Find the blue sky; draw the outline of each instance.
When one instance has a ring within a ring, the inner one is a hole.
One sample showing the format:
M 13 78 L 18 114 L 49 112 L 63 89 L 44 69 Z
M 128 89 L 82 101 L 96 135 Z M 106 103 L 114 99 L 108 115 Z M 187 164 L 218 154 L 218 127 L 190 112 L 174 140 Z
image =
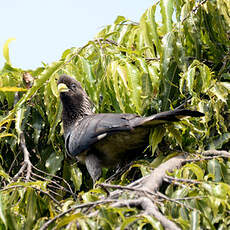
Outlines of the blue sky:
M 118 15 L 122 15 L 131 20 L 138 22 L 141 16 L 147 8 L 157 1 L 149 0 L 115 0 L 117 1 L 101 0 L 94 1 L 92 0 L 0 0 L 0 19 L 1 23 L 0 42 L 0 67 L 1 69 L 5 61 L 2 54 L 3 45 L 7 39 L 13 37 L 17 39 L 10 44 L 10 56 L 11 62 L 14 67 L 19 67 L 23 69 L 34 69 L 41 66 L 41 62 L 50 63 L 59 59 L 63 51 L 72 47 L 81 47 L 95 36 L 105 25 L 112 24 Z

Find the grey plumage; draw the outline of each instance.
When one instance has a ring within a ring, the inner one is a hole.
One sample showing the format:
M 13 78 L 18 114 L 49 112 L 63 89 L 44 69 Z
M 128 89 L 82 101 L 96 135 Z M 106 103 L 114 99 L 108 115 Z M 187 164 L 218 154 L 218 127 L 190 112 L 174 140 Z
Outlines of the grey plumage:
M 118 114 L 114 113 L 98 114 L 93 114 L 90 101 L 87 95 L 79 83 L 73 78 L 66 75 L 63 75 L 59 77 L 58 86 L 63 107 L 62 117 L 64 130 L 65 142 L 65 146 L 68 154 L 79 159 L 81 161 L 86 164 L 87 169 L 94 182 L 101 176 L 101 167 L 114 167 L 119 163 L 128 159 L 131 160 L 136 156 L 135 153 L 140 153 L 148 146 L 148 138 L 150 130 L 154 126 L 168 122 L 178 121 L 183 117 L 189 116 L 194 117 L 199 117 L 204 115 L 201 112 L 184 109 L 179 109 L 160 113 L 147 117 L 143 117 L 133 114 Z

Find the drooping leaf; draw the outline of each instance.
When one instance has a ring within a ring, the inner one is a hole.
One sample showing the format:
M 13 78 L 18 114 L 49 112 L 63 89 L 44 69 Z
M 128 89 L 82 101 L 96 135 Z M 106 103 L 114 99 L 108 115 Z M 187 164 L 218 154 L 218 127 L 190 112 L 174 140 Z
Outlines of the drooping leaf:
M 79 168 L 75 167 L 77 166 L 72 166 L 71 169 L 71 180 L 73 181 L 74 185 L 76 191 L 79 191 L 82 184 L 82 173 Z
M 9 38 L 5 43 L 3 49 L 3 55 L 7 63 L 10 64 L 9 51 L 9 44 L 13 41 L 17 39 L 14 38 Z

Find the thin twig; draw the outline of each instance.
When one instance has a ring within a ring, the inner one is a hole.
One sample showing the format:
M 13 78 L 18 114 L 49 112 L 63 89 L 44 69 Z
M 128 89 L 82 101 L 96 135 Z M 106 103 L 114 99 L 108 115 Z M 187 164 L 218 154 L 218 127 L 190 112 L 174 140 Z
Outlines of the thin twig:
M 199 1 L 195 7 L 194 6 L 191 12 L 183 19 L 182 18 L 182 23 L 185 23 L 183 22 L 189 18 L 191 13 L 194 14 L 196 14 L 199 8 L 207 2 L 209 0 L 202 0 L 200 3 Z
M 24 132 L 21 132 L 20 135 L 20 146 L 23 152 L 24 156 L 24 161 L 22 166 L 18 173 L 15 175 L 13 179 L 15 180 L 24 172 L 25 168 L 27 172 L 26 173 L 26 181 L 29 181 L 31 175 L 32 169 L 32 164 L 29 157 L 30 157 L 30 154 L 28 150 L 26 145 Z
M 170 181 L 175 181 L 188 183 L 197 184 L 199 184 L 203 182 L 191 179 L 177 178 L 175 178 L 167 175 L 164 177 Z
M 173 179 L 173 184 L 184 188 L 188 188 L 187 187 L 185 184 L 178 182 L 174 180 Z M 163 178 L 163 179 L 165 182 L 172 183 L 172 180 L 171 180 L 166 177 Z
M 98 186 L 110 188 L 123 190 L 127 190 L 135 192 L 140 192 L 145 194 L 147 193 L 151 195 L 156 196 L 156 194 L 150 191 L 148 191 L 144 189 L 140 188 L 132 187 L 117 185 L 113 185 L 109 184 L 101 183 L 102 184 L 98 184 Z
M 56 178 L 62 181 L 66 184 L 69 189 L 70 194 L 73 194 L 71 195 L 75 194 L 72 189 L 68 182 L 63 178 L 60 177 L 46 172 L 41 170 L 37 168 L 33 165 L 32 166 L 33 168 L 39 172 L 52 177 L 52 178 Z M 60 185 L 53 181 L 51 182 L 58 185 L 63 188 L 65 187 L 60 186 Z
M 230 157 L 230 153 L 228 151 L 220 150 L 209 150 L 202 152 L 202 155 L 210 155 L 215 156 L 226 157 Z
M 46 195 L 52 199 L 56 204 L 60 206 L 60 203 L 53 197 L 48 193 L 34 186 L 30 186 L 16 185 L 12 185 L 14 186 L 7 187 L 0 190 L 0 192 L 2 192 L 13 189 L 18 188 L 22 188 L 26 189 L 28 188 L 32 188 Z
M 150 58 L 146 57 L 145 60 L 148 61 L 159 61 L 161 59 L 159 58 Z
M 56 182 L 50 179 L 43 178 L 43 177 L 34 173 L 32 173 L 32 175 L 38 178 L 48 182 L 49 184 L 47 186 L 53 187 L 57 189 L 65 191 L 71 194 L 71 195 L 75 195 L 75 193 L 70 193 L 72 192 L 60 185 Z M 51 186 L 52 183 L 55 185 L 57 186 Z
M 208 196 L 194 196 L 190 197 L 186 197 L 178 198 L 174 198 L 175 201 L 182 200 L 188 200 L 199 199 L 208 198 Z
M 16 162 L 19 155 L 20 155 L 20 150 L 15 157 L 8 171 L 8 173 L 9 175 L 11 171 L 14 166 L 15 162 Z
M 176 203 L 189 209 L 198 211 L 198 210 L 186 204 L 182 203 L 176 199 L 174 199 L 170 198 L 163 194 L 158 191 L 157 194 L 158 196 L 166 200 Z

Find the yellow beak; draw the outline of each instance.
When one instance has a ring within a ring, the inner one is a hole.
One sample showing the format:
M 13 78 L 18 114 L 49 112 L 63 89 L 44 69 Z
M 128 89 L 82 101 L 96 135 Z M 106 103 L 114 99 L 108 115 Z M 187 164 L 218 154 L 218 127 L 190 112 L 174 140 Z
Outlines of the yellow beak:
M 59 93 L 66 92 L 70 91 L 69 90 L 69 89 L 64 83 L 60 83 L 59 85 L 58 83 L 58 89 Z

